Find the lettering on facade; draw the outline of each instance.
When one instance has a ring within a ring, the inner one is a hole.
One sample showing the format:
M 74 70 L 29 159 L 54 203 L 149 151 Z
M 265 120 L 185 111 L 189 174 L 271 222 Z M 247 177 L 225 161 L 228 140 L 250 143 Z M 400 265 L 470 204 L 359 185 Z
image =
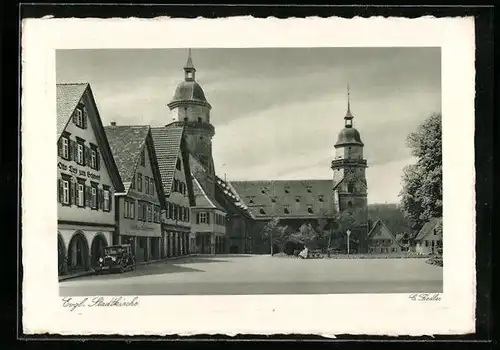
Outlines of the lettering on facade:
M 86 177 L 90 179 L 99 181 L 102 179 L 101 178 L 100 174 L 96 174 L 91 172 L 92 171 L 87 171 L 80 169 L 77 168 L 72 165 L 67 165 L 62 162 L 58 162 L 58 168 L 64 171 L 68 171 L 75 175 L 76 176 Z

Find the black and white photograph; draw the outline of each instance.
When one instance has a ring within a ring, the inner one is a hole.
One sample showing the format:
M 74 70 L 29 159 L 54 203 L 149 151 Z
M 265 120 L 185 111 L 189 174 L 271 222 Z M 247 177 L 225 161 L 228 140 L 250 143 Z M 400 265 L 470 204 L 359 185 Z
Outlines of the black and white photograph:
M 53 312 L 52 329 L 59 334 L 124 334 L 275 333 L 421 334 L 433 329 L 456 333 L 473 327 L 474 225 L 474 149 L 473 142 L 474 100 L 473 39 L 466 39 L 473 26 L 465 19 L 443 21 L 431 18 L 402 21 L 359 19 L 336 22 L 335 18 L 320 20 L 260 20 L 246 19 L 228 21 L 202 20 L 139 22 L 135 20 L 33 21 L 25 28 L 24 155 L 26 211 L 32 213 L 25 226 L 43 234 L 23 235 L 24 292 L 33 333 L 43 324 L 37 315 Z M 346 315 L 345 322 L 331 326 L 313 319 L 321 307 L 326 316 L 336 311 Z M 345 311 L 360 307 L 369 315 L 363 320 Z M 36 292 L 50 300 L 35 311 Z M 306 32 L 319 32 L 316 44 L 308 39 Z M 217 35 L 223 27 L 235 34 L 223 38 Z M 337 31 L 349 34 L 341 39 L 328 36 Z M 132 326 L 147 313 L 149 321 Z M 425 321 L 430 313 L 435 315 L 434 323 Z M 37 106 L 46 117 L 37 119 Z M 247 33 L 262 33 L 248 39 Z M 41 181 L 36 169 L 44 173 Z
M 58 258 L 61 295 L 264 294 L 442 292 L 442 185 L 440 48 L 280 48 L 128 50 L 57 50 L 56 55 L 58 153 Z

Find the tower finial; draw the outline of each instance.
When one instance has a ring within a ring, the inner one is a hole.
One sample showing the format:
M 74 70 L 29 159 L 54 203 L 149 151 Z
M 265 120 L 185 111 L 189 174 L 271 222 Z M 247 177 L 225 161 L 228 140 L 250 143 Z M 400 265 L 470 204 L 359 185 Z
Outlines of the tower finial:
M 347 100 L 348 104 L 347 107 L 349 114 L 350 112 L 350 87 L 348 82 L 347 87 L 347 98 L 348 102 Z
M 191 49 L 190 47 L 188 50 L 188 58 L 186 63 L 184 67 L 185 73 L 185 80 L 187 81 L 191 81 L 195 79 L 195 75 L 193 74 L 197 71 L 196 70 L 192 62 Z
M 354 117 L 351 112 L 350 103 L 350 87 L 348 83 L 347 86 L 347 110 L 346 114 L 344 118 L 345 120 L 345 126 L 349 128 L 350 127 L 352 127 L 352 120 Z

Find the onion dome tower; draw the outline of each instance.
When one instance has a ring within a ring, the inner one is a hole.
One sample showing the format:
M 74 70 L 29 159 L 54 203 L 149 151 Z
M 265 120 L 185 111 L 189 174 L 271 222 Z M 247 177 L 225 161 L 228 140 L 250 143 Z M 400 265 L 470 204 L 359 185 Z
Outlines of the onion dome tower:
M 170 103 L 168 103 L 173 123 L 184 126 L 185 136 L 190 153 L 201 161 L 205 166 L 209 168 L 213 166 L 212 153 L 212 139 L 215 134 L 215 129 L 210 122 L 210 111 L 212 107 L 208 101 L 202 88 L 198 83 L 195 76 L 196 70 L 193 64 L 191 54 L 191 49 L 189 49 L 187 62 L 184 67 L 184 80 L 177 87 Z
M 356 215 L 357 219 L 358 227 L 352 229 L 353 233 L 357 232 L 354 238 L 358 240 L 360 252 L 366 250 L 366 237 L 368 232 L 367 195 L 367 186 L 366 175 L 367 161 L 363 157 L 364 144 L 361 139 L 359 131 L 354 127 L 353 122 L 354 117 L 351 111 L 349 85 L 347 88 L 347 111 L 344 118 L 345 122 L 344 128 L 339 133 L 336 142 L 334 146 L 335 150 L 334 158 L 331 163 L 331 167 L 333 171 L 333 179 L 339 210 L 348 212 Z

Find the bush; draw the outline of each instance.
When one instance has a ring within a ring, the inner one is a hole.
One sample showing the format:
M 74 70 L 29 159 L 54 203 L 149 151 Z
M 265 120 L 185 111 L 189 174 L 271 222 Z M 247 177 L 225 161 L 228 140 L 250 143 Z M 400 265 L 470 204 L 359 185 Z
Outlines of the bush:
M 287 241 L 284 246 L 283 248 L 283 252 L 288 255 L 294 255 L 294 251 L 298 250 L 299 252 L 303 249 L 303 245 L 299 243 L 291 241 Z

